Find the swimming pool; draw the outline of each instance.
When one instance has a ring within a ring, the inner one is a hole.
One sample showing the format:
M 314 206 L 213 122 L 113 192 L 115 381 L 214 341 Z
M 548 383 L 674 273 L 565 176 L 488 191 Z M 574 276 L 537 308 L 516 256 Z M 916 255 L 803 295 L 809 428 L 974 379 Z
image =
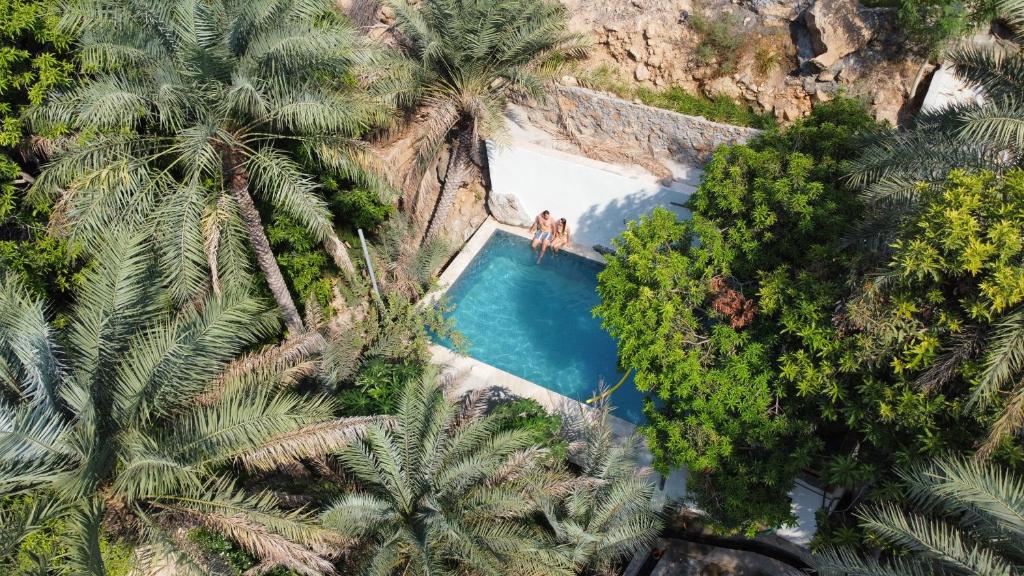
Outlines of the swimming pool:
M 601 264 L 570 253 L 548 254 L 536 265 L 536 254 L 530 250 L 529 240 L 497 229 L 447 292 L 456 328 L 468 341 L 468 356 L 576 400 L 584 401 L 592 397 L 603 380 L 607 387 L 614 386 L 623 376 L 618 370 L 616 344 L 590 312 L 599 302 L 596 287 Z M 642 394 L 636 390 L 630 378 L 610 396 L 614 415 L 634 423 L 642 421 Z

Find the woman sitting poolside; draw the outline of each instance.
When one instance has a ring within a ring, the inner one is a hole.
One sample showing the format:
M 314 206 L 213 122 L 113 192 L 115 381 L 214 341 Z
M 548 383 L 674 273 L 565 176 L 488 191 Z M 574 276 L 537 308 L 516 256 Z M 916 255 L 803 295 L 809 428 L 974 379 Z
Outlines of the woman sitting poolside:
M 567 224 L 567 220 L 564 218 L 560 218 L 555 225 L 554 238 L 551 243 L 552 250 L 556 252 L 563 248 L 568 246 L 571 242 L 571 232 Z

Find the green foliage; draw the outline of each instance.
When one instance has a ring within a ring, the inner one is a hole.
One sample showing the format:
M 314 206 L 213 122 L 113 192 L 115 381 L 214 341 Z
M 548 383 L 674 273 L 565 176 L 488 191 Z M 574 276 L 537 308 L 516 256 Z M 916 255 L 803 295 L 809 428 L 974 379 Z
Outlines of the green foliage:
M 750 39 L 739 16 L 732 12 L 695 10 L 688 21 L 700 39 L 695 55 L 700 66 L 709 68 L 718 76 L 725 76 L 735 72 Z
M 490 412 L 503 429 L 518 429 L 526 432 L 533 444 L 544 447 L 550 451 L 552 459 L 557 462 L 565 462 L 568 446 L 563 433 L 563 420 L 561 416 L 550 413 L 535 400 L 524 398 L 518 398 L 513 400 L 499 404 Z
M 0 280 L 0 378 L 6 385 L 0 392 L 0 493 L 53 499 L 55 504 L 24 525 L 24 538 L 56 526 L 68 552 L 61 557 L 72 573 L 102 574 L 124 563 L 123 551 L 102 547 L 103 535 L 124 525 L 143 526 L 132 545 L 188 565 L 190 550 L 178 547 L 171 518 L 188 520 L 221 530 L 238 545 L 271 565 L 285 565 L 307 572 L 330 570 L 330 563 L 319 554 L 326 542 L 306 512 L 284 510 L 271 492 L 246 490 L 237 483 L 242 471 L 254 475 L 337 450 L 364 421 L 335 420 L 333 403 L 322 395 L 298 393 L 282 387 L 287 375 L 309 362 L 310 346 L 298 341 L 252 354 L 235 363 L 241 353 L 279 329 L 278 320 L 245 294 L 228 293 L 185 307 L 167 311 L 168 296 L 159 283 L 151 246 L 111 236 L 87 274 L 67 324 L 59 331 L 45 321 L 44 303 L 29 296 L 14 276 Z
M 49 90 L 68 84 L 75 65 L 69 46 L 71 40 L 57 29 L 57 3 L 46 0 L 34 2 L 15 0 L 0 0 L 0 269 L 15 273 L 35 295 L 49 298 L 62 305 L 67 302 L 74 284 L 76 265 L 68 243 L 45 234 L 46 213 L 36 209 L 24 200 L 24 190 L 35 171 L 33 157 L 25 158 L 26 150 L 15 152 L 14 148 L 22 143 L 25 136 L 21 116 L 28 106 L 39 105 Z
M 464 344 L 461 337 L 454 329 L 454 321 L 446 315 L 447 308 L 441 303 L 430 306 L 423 306 L 397 293 L 387 293 L 382 302 L 370 306 L 364 319 L 339 337 L 330 339 L 324 355 L 325 361 L 322 378 L 327 389 L 337 395 L 341 413 L 351 416 L 392 413 L 398 394 L 406 382 L 419 377 L 428 363 L 431 334 L 449 341 L 459 350 Z
M 861 528 L 869 533 L 872 541 L 884 550 L 882 554 L 862 553 L 849 546 L 838 546 L 824 550 L 814 558 L 816 573 L 826 576 L 949 576 L 967 574 L 1014 574 L 1019 566 L 1019 559 L 1024 552 L 1021 541 L 1024 530 L 1024 485 L 1020 477 L 998 466 L 944 457 L 932 463 L 907 468 L 899 473 L 905 488 L 900 501 L 879 503 L 860 512 Z
M 693 116 L 702 116 L 713 121 L 760 128 L 769 128 L 775 125 L 774 115 L 755 112 L 749 105 L 739 103 L 724 95 L 719 95 L 712 98 L 691 94 L 678 87 L 656 90 L 640 86 L 635 89 L 635 96 L 648 105 L 666 109 Z
M 754 71 L 758 76 L 763 78 L 769 75 L 778 68 L 782 61 L 782 54 L 772 47 L 768 46 L 759 46 L 754 53 Z
M 347 416 L 386 414 L 393 414 L 397 406 L 397 401 L 405 382 L 422 377 L 424 370 L 424 363 L 419 360 L 392 361 L 381 357 L 373 357 L 364 361 L 356 375 L 353 386 L 339 391 L 337 396 L 341 414 Z
M 898 24 L 907 35 L 912 48 L 929 52 L 931 56 L 940 51 L 949 42 L 969 34 L 980 23 L 987 22 L 992 15 L 993 2 L 985 0 L 869 0 L 863 4 L 873 7 L 886 7 L 896 9 Z
M 65 522 L 53 515 L 52 510 L 46 500 L 30 495 L 21 495 L 0 497 L 0 519 L 3 523 L 0 529 L 0 573 L 11 576 L 25 576 L 43 574 L 70 574 L 73 568 L 65 559 L 70 553 Z M 98 541 L 98 551 L 106 570 L 103 576 L 128 576 L 134 567 L 132 546 L 122 542 L 112 542 L 104 536 Z
M 332 278 L 337 278 L 337 271 L 320 245 L 310 232 L 293 218 L 275 209 L 267 227 L 267 237 L 274 249 L 277 261 L 289 286 L 299 297 L 299 301 L 306 302 L 311 298 L 315 299 L 322 308 L 327 308 L 332 298 Z
M 378 280 L 384 290 L 401 294 L 414 299 L 420 297 L 433 287 L 437 272 L 453 253 L 455 246 L 443 238 L 435 237 L 421 244 L 415 240 L 416 229 L 408 215 L 398 214 L 388 220 L 380 229 L 377 241 L 374 245 L 375 267 L 378 273 Z
M 73 292 L 81 283 L 81 262 L 76 249 L 65 239 L 47 233 L 45 212 L 29 211 L 22 203 L 13 205 L 10 218 L 0 217 L 0 238 L 8 234 L 10 239 L 0 239 L 0 269 L 18 276 L 24 284 L 35 296 L 47 298 L 55 303 L 61 311 L 70 304 Z M 0 158 L 0 166 L 4 163 L 4 159 Z
M 59 14 L 57 2 L 45 1 L 1 0 L 0 5 L 0 147 L 6 154 L 22 140 L 23 132 L 20 116 L 27 105 L 40 105 L 50 89 L 67 84 L 74 70 L 74 64 L 69 53 L 70 39 L 57 28 Z
M 719 95 L 712 98 L 697 94 L 690 93 L 679 87 L 671 87 L 660 89 L 653 89 L 617 79 L 613 70 L 603 65 L 594 70 L 581 73 L 580 80 L 586 85 L 595 89 L 611 92 L 626 100 L 639 99 L 647 105 L 693 116 L 701 116 L 713 121 L 760 128 L 769 128 L 775 125 L 774 115 L 755 112 L 749 105 L 735 101 L 725 95 Z
M 862 326 L 875 351 L 882 349 L 894 379 L 937 392 L 933 398 L 949 400 L 937 409 L 963 413 L 969 390 L 982 406 L 1008 406 L 1002 417 L 996 421 L 985 451 L 994 450 L 1000 440 L 1023 423 L 1014 406 L 1021 393 L 1019 383 L 1024 367 L 1016 350 L 1019 346 L 1018 325 L 1024 299 L 1024 247 L 1019 234 L 1024 225 L 1024 171 L 1014 170 L 1001 179 L 988 172 L 976 173 L 952 172 L 944 185 L 922 192 L 919 214 L 907 223 L 893 247 L 893 253 L 883 280 L 869 285 L 849 309 L 851 319 Z M 1007 404 L 1002 395 L 1009 390 L 1013 399 Z M 963 438 L 964 444 L 969 446 L 973 439 Z
M 336 191 L 331 197 L 331 202 L 334 212 L 339 220 L 348 224 L 350 228 L 355 229 L 361 228 L 368 233 L 373 232 L 392 216 L 394 211 L 392 204 L 383 202 L 378 193 L 362 188 L 353 188 L 353 189 Z M 325 185 L 327 191 L 332 189 L 329 180 Z
M 823 467 L 823 475 L 828 485 L 840 487 L 855 488 L 869 483 L 877 473 L 875 468 L 872 464 L 860 461 L 854 456 L 847 454 L 839 454 L 829 460 Z
M 669 212 L 660 209 L 634 223 L 615 242 L 616 251 L 598 280 L 602 303 L 594 310 L 619 343 L 620 364 L 636 371 L 636 386 L 659 400 L 645 403 L 648 422 L 643 428 L 659 469 L 686 464 L 692 475 L 689 485 L 699 506 L 719 530 L 752 532 L 791 521 L 787 493 L 797 473 L 812 462 L 821 444 L 814 434 L 817 417 L 794 399 L 798 391 L 782 377 L 776 359 L 790 349 L 827 350 L 837 340 L 830 314 L 841 292 L 844 264 L 834 243 L 858 211 L 856 199 L 838 183 L 844 159 L 855 151 L 857 134 L 873 123 L 855 102 L 837 98 L 787 130 L 770 130 L 749 144 L 718 148 L 706 168 L 701 186 L 688 204 L 693 220 L 680 222 Z
M 196 545 L 205 556 L 216 559 L 218 567 L 226 567 L 231 570 L 233 574 L 237 576 L 259 565 L 259 561 L 218 533 L 210 531 L 204 528 L 195 528 L 188 531 L 186 537 L 188 541 Z M 278 567 L 261 573 L 270 576 L 299 576 L 296 572 Z

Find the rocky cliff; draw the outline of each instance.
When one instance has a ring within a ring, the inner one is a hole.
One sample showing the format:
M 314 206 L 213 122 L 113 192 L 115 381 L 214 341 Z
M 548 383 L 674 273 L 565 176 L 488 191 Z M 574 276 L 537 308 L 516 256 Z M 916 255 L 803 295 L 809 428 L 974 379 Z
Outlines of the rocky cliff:
M 852 0 L 563 0 L 570 8 L 573 26 L 592 35 L 596 45 L 587 64 L 589 70 L 612 69 L 622 78 L 654 88 L 676 86 L 710 96 L 723 94 L 775 115 L 781 120 L 792 120 L 807 113 L 815 101 L 830 99 L 840 92 L 866 100 L 877 117 L 895 123 L 911 105 L 913 93 L 924 72 L 931 70 L 924 59 L 903 49 L 906 44 L 894 22 L 894 13 L 884 9 L 869 9 Z
M 787 122 L 807 113 L 815 101 L 827 100 L 840 93 L 865 100 L 877 118 L 895 123 L 914 107 L 914 94 L 931 68 L 924 58 L 903 48 L 906 44 L 890 10 L 865 8 L 856 0 L 561 0 L 570 10 L 572 27 L 591 36 L 594 48 L 576 77 L 565 78 L 567 84 L 585 83 L 596 74 L 615 76 L 615 80 L 656 89 L 674 86 L 709 96 L 726 95 Z M 376 37 L 386 36 L 394 15 L 371 0 L 337 0 L 353 19 Z

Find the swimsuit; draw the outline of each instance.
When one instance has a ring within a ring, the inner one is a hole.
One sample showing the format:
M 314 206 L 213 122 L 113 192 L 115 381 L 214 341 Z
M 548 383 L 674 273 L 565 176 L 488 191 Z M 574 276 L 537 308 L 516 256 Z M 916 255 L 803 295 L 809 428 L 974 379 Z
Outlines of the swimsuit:
M 534 240 L 550 240 L 552 236 L 550 232 L 543 231 L 541 230 L 537 230 L 534 236 Z

